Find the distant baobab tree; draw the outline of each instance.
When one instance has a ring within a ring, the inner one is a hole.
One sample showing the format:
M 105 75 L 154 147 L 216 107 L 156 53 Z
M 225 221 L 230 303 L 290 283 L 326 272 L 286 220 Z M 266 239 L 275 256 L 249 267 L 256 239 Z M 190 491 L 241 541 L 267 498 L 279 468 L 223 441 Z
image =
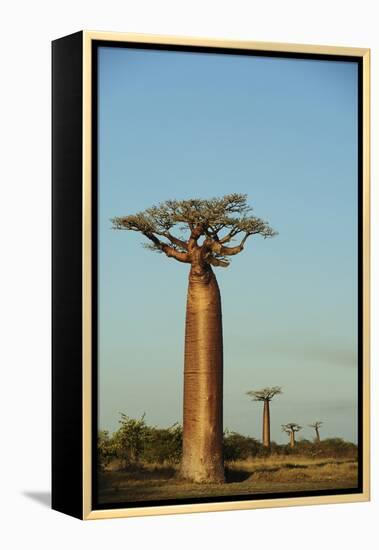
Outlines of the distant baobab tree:
M 323 423 L 322 421 L 315 421 L 314 423 L 309 425 L 309 427 L 313 428 L 315 430 L 316 434 L 316 438 L 315 438 L 317 442 L 320 442 L 320 435 L 319 430 Z
M 292 449 L 295 445 L 295 433 L 301 430 L 302 428 L 303 427 L 295 423 L 289 423 L 285 425 L 282 425 L 282 430 L 287 433 L 290 437 L 290 446 Z
M 275 236 L 273 229 L 263 220 L 251 215 L 252 208 L 247 204 L 247 196 L 242 194 L 230 194 L 220 198 L 184 200 L 168 200 L 134 215 L 112 218 L 114 229 L 141 232 L 149 242 L 146 247 L 190 266 L 187 300 L 185 338 L 183 425 L 183 452 L 181 472 L 183 477 L 198 482 L 224 482 L 223 449 L 223 350 L 221 302 L 219 289 L 213 267 L 228 267 L 231 262 L 227 259 L 243 251 L 245 243 L 250 236 L 260 235 L 266 238 Z M 235 238 L 241 239 L 237 246 L 225 246 Z M 183 231 L 181 237 L 173 234 L 172 230 Z
M 252 390 L 247 392 L 247 395 L 251 397 L 255 401 L 259 401 L 264 403 L 263 412 L 262 442 L 265 447 L 270 447 L 270 402 L 273 398 L 275 396 L 282 393 L 282 388 L 278 386 L 272 387 L 267 387 L 261 390 Z

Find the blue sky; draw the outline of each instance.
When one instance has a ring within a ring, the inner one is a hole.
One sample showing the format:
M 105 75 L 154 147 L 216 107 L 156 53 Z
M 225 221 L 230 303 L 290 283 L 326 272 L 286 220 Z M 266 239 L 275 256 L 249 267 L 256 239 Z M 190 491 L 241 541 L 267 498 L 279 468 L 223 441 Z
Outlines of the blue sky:
M 287 441 L 279 425 L 293 421 L 305 426 L 316 419 L 325 421 L 322 436 L 338 436 L 357 441 L 357 69 L 355 63 L 100 47 L 99 54 L 99 428 L 116 430 L 120 411 L 136 418 L 145 412 L 148 424 L 166 426 L 182 419 L 182 387 L 184 327 L 188 266 L 142 248 L 143 237 L 136 233 L 111 230 L 111 217 L 134 213 L 167 199 L 206 198 L 235 192 L 247 193 L 255 215 L 266 219 L 280 234 L 273 239 L 250 238 L 243 253 L 234 257 L 230 268 L 216 270 L 222 296 L 224 328 L 224 427 L 261 438 L 261 407 L 247 398 L 246 391 L 272 385 L 283 385 L 283 394 L 272 402 L 272 437 L 279 442 Z M 311 438 L 313 431 L 305 428 L 300 435 Z

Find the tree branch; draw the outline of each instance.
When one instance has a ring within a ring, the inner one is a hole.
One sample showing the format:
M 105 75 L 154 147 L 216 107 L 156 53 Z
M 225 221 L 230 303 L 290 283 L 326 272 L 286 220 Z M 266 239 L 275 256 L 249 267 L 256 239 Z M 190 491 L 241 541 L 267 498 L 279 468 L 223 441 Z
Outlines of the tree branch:
M 303 427 L 295 423 L 289 423 L 285 425 L 282 425 L 282 430 L 288 434 L 297 432 L 301 430 L 302 428 Z
M 162 234 L 174 244 L 186 250 L 188 250 L 188 243 L 180 239 L 179 239 L 168 232 L 166 233 Z
M 191 232 L 190 237 L 188 241 L 188 250 L 190 251 L 194 249 L 197 245 L 197 242 L 199 238 L 204 232 L 204 230 L 201 224 L 197 224 L 191 227 Z
M 251 235 L 259 234 L 264 238 L 273 237 L 276 233 L 264 220 L 251 215 L 252 208 L 247 204 L 247 195 L 234 193 L 219 198 L 215 197 L 208 199 L 168 200 L 134 215 L 116 217 L 111 220 L 114 229 L 135 231 L 143 234 L 152 243 L 145 246 L 149 249 L 165 253 L 168 257 L 172 257 L 181 262 L 191 263 L 201 248 L 201 257 L 210 264 L 221 267 L 225 267 L 230 264 L 223 257 L 236 255 L 242 251 L 247 238 Z M 170 232 L 175 232 L 175 227 L 189 231 L 189 237 L 178 238 Z M 238 234 L 242 240 L 238 246 L 224 246 Z M 205 237 L 204 241 L 200 246 L 198 242 L 200 237 Z M 220 232 L 228 232 L 225 236 L 219 237 Z
M 227 260 L 222 260 L 217 258 L 210 255 L 210 256 L 206 258 L 207 263 L 208 263 L 216 267 L 228 267 L 230 264 L 231 263 Z
M 162 242 L 153 234 L 149 233 L 144 233 L 145 237 L 146 237 L 154 243 L 156 247 L 162 250 L 166 255 L 166 256 L 171 257 L 182 263 L 190 263 L 189 255 L 185 252 L 181 252 L 175 249 L 169 245 Z
M 252 390 L 247 392 L 247 395 L 252 398 L 253 398 L 254 401 L 271 401 L 274 396 L 282 394 L 282 388 L 278 386 L 273 386 L 275 387 L 268 387 L 264 388 L 261 390 Z
M 227 235 L 220 239 L 219 240 L 220 243 L 224 244 L 232 240 L 238 233 L 242 232 L 242 230 L 235 228 L 231 230 Z
M 210 246 L 211 250 L 219 255 L 224 256 L 230 256 L 235 255 L 243 251 L 245 242 L 250 235 L 250 233 L 246 233 L 240 244 L 236 246 L 232 247 L 228 247 L 224 246 L 219 242 L 213 240 L 210 244 Z

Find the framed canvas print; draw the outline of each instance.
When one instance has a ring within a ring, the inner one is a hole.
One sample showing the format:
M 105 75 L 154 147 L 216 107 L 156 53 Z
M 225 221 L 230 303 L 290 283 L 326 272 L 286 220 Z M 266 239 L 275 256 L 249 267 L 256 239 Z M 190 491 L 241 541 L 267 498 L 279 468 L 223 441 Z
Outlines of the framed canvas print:
M 84 519 L 361 501 L 369 500 L 369 49 L 228 41 L 84 31 L 53 41 L 53 509 Z

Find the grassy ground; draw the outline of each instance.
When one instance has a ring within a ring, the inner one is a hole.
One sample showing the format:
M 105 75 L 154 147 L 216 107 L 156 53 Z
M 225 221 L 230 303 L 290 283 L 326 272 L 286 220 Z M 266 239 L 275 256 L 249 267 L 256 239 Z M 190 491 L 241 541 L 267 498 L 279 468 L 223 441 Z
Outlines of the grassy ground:
M 103 503 L 174 499 L 217 496 L 246 495 L 252 495 L 262 493 L 271 493 L 305 491 L 328 489 L 349 489 L 357 486 L 357 463 L 354 459 L 312 458 L 292 456 L 274 456 L 267 458 L 259 458 L 233 462 L 226 465 L 226 484 L 203 484 L 189 483 L 180 479 L 178 475 L 178 468 L 173 466 L 157 465 L 145 465 L 141 467 L 128 470 L 121 470 L 111 469 L 99 475 L 99 502 Z

